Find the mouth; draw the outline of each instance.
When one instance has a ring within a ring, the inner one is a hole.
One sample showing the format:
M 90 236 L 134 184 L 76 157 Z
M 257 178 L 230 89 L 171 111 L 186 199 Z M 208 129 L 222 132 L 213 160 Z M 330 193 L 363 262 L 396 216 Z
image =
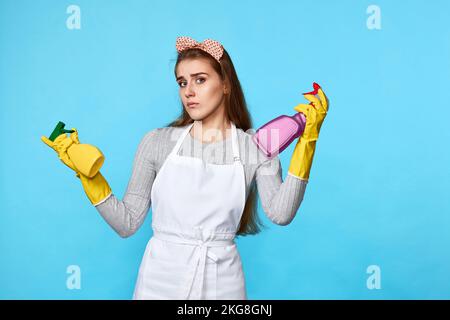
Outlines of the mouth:
M 188 108 L 194 108 L 198 106 L 198 103 L 189 102 L 188 105 L 187 103 Z

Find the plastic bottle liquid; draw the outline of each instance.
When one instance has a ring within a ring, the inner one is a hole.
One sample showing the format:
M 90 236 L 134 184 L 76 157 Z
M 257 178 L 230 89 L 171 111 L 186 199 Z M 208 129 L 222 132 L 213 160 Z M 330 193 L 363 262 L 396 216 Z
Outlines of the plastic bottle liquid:
M 292 116 L 282 115 L 272 120 L 260 127 L 252 138 L 257 146 L 265 155 L 269 159 L 280 153 L 290 145 L 294 139 L 300 137 L 304 130 L 306 122 L 306 118 L 303 113 L 299 112 Z

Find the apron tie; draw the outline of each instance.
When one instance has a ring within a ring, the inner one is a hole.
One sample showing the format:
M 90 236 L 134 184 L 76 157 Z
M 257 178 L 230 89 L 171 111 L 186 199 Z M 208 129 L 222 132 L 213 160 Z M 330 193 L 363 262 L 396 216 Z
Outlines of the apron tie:
M 199 284 L 199 291 L 198 295 L 194 299 L 198 300 L 202 299 L 203 287 L 205 274 L 206 262 L 207 257 L 211 259 L 217 264 L 218 259 L 217 255 L 212 252 L 208 250 L 210 244 L 206 242 L 202 242 L 198 244 L 198 253 L 197 258 L 195 261 L 196 266 L 199 271 L 198 276 L 200 281 Z M 195 278 L 196 270 L 190 274 L 189 281 L 186 291 L 187 291 L 183 298 L 187 299 L 190 291 L 193 287 L 194 279 Z M 214 281 L 217 281 L 216 276 Z
M 200 300 L 203 296 L 203 288 L 207 261 L 207 257 L 214 261 L 215 274 L 214 275 L 215 287 L 217 283 L 217 263 L 219 259 L 216 254 L 207 249 L 211 247 L 222 247 L 232 245 L 234 244 L 234 239 L 225 239 L 203 240 L 202 227 L 196 227 L 197 234 L 196 239 L 191 239 L 185 238 L 164 232 L 155 230 L 153 236 L 161 240 L 172 242 L 179 244 L 192 245 L 197 247 L 198 252 L 193 262 L 194 266 L 190 270 L 191 272 L 186 280 L 187 282 L 184 293 L 182 294 L 181 299 L 188 299 L 190 293 L 194 288 L 194 279 L 198 269 L 199 271 L 198 275 L 199 281 L 199 290 L 198 295 L 192 296 L 193 299 Z M 214 293 L 214 299 L 216 299 L 216 287 Z

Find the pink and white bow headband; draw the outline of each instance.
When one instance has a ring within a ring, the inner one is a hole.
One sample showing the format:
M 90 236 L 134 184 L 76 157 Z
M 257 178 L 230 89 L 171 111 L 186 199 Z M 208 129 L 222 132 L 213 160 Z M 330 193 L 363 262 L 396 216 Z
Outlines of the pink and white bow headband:
M 177 37 L 176 42 L 176 46 L 177 52 L 181 52 L 188 49 L 193 48 L 197 48 L 202 50 L 208 53 L 212 56 L 219 62 L 219 61 L 223 54 L 223 46 L 217 41 L 210 39 L 206 39 L 202 42 L 198 42 L 190 37 L 184 36 L 180 36 L 182 37 Z

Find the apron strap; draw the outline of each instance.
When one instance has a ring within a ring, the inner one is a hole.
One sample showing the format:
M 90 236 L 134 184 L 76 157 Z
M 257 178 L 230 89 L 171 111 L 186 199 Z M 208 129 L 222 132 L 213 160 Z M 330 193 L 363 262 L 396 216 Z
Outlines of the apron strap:
M 232 135 L 232 140 L 233 156 L 233 160 L 236 161 L 240 161 L 240 154 L 238 140 L 237 134 L 237 130 L 235 125 L 232 121 L 231 123 Z
M 174 147 L 171 152 L 171 155 L 174 154 L 176 155 L 177 154 L 179 149 L 180 149 L 182 143 L 192 127 L 194 123 L 191 123 L 191 124 L 187 126 L 181 134 L 177 141 L 175 146 Z

